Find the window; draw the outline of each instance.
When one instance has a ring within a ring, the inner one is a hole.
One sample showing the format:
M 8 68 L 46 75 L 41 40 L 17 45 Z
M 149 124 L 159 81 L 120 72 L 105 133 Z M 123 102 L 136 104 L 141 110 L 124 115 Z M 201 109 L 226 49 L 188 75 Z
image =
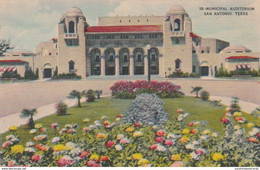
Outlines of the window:
M 122 35 L 121 34 L 120 39 L 128 39 L 128 35 Z
M 140 21 L 139 19 L 138 22 Z
M 75 65 L 74 61 L 70 60 L 72 61 L 69 61 L 69 71 L 74 71 L 74 65 Z
M 123 20 L 120 20 L 120 24 L 122 21 Z
M 104 39 L 114 39 L 114 35 L 104 35 Z
M 196 66 L 194 66 L 193 65 L 192 70 L 193 73 L 196 72 Z
M 185 44 L 186 42 L 185 41 L 185 37 L 173 37 L 172 40 L 172 44 Z
M 115 56 L 111 55 L 109 57 L 109 62 L 113 62 L 114 61 L 114 57 Z
M 196 42 L 196 46 L 199 46 L 199 42 Z
M 52 53 L 49 53 L 49 57 L 51 54 Z
M 142 34 L 136 34 L 135 37 L 135 39 L 142 39 L 143 38 Z
M 157 38 L 157 34 L 149 34 L 149 38 Z
M 204 50 L 201 50 L 201 53 L 204 53 Z
M 79 44 L 79 40 L 77 39 L 66 39 L 68 40 L 64 40 L 66 41 L 66 45 L 69 46 L 78 46 Z
M 148 22 L 149 22 L 148 18 L 147 21 Z
M 180 59 L 176 59 L 175 62 L 175 69 L 180 69 L 181 60 Z
M 156 61 L 156 57 L 155 54 L 152 54 L 152 59 L 150 60 L 155 61 Z
M 75 32 L 74 27 L 74 23 L 75 22 L 71 21 L 69 23 L 69 33 L 74 33 Z
M 127 55 L 124 55 L 124 62 L 127 62 L 128 60 Z
M 142 61 L 141 56 L 141 54 L 138 54 L 137 62 L 138 61 Z
M 196 50 L 192 50 L 193 55 L 195 52 L 196 54 Z
M 156 71 L 158 69 L 156 68 L 158 67 L 154 66 L 149 67 L 152 69 L 150 70 Z
M 95 62 L 100 62 L 100 56 L 98 54 L 95 59 Z
M 179 19 L 175 19 L 174 24 L 174 31 L 180 31 L 180 20 Z
M 129 20 L 129 24 L 131 21 L 132 20 Z

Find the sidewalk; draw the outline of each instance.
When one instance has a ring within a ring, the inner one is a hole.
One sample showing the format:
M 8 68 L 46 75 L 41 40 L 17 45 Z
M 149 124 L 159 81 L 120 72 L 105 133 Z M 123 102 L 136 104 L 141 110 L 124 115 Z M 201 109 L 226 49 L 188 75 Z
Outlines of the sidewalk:
M 9 130 L 9 127 L 13 125 L 18 126 L 20 126 L 26 124 L 27 120 L 28 119 L 21 119 L 20 117 L 20 113 L 15 113 L 17 114 L 8 115 L 10 116 L 1 117 L 0 122 L 1 123 L 0 134 L 1 134 Z M 38 113 L 34 118 L 34 120 L 37 120 L 44 117 L 55 113 L 56 111 L 55 105 L 58 103 L 52 103 L 54 104 L 47 105 L 37 108 Z M 241 110 L 242 110 L 250 114 L 254 110 L 258 107 L 259 107 L 259 105 L 244 101 L 241 101 L 240 99 L 239 104 L 241 106 Z M 221 103 L 224 105 L 229 106 L 231 102 L 232 98 L 221 96 L 210 96 L 210 100 L 221 100 Z M 71 99 L 66 99 L 62 101 L 65 102 L 68 106 L 69 107 L 75 106 L 77 104 L 77 100 Z M 82 102 L 83 102 L 87 99 L 83 98 L 81 101 Z M 108 97 L 108 95 L 104 96 L 101 97 Z M 188 96 L 191 96 L 189 93 Z

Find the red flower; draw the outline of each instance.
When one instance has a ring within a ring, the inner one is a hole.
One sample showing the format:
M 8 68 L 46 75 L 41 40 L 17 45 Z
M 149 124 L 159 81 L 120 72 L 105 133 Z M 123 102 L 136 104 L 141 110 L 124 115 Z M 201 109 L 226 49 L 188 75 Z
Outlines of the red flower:
M 151 148 L 149 149 L 153 150 L 157 149 L 157 144 L 155 144 L 149 147 Z
M 247 140 L 248 142 L 259 143 L 259 141 L 255 138 L 248 138 Z
M 173 141 L 172 141 L 168 139 L 167 138 L 164 142 L 164 145 L 166 145 L 170 146 L 174 144 Z
M 256 134 L 257 138 L 260 138 L 260 133 L 258 133 Z
M 105 127 L 106 126 L 110 124 L 109 123 L 108 121 L 104 121 L 103 123 Z
M 40 155 L 33 155 L 31 158 L 32 163 L 33 162 L 37 162 L 36 163 L 40 161 L 41 157 Z
M 156 137 L 155 140 L 156 142 L 160 143 L 164 140 L 163 137 Z
M 229 119 L 225 117 L 222 117 L 220 120 L 222 123 L 227 124 L 229 123 Z
M 72 165 L 74 161 L 71 157 L 67 156 L 64 156 L 58 160 L 57 163 L 59 167 L 64 167 L 65 166 Z
M 100 159 L 100 161 L 110 161 L 110 160 L 108 156 L 102 156 Z
M 164 136 L 165 135 L 165 131 L 164 130 L 160 130 L 158 131 L 157 132 L 157 136 Z
M 135 123 L 134 124 L 135 127 L 140 127 L 141 125 L 141 123 L 137 122 Z
M 120 118 L 124 116 L 120 114 L 119 114 L 115 117 Z
M 190 134 L 194 134 L 198 132 L 197 129 L 192 129 L 190 132 Z
M 88 156 L 90 152 L 91 151 L 84 151 L 80 153 L 82 154 L 78 157 L 83 158 L 84 158 Z
M 89 167 L 95 167 L 97 163 L 97 162 L 93 160 L 90 160 L 86 162 L 86 165 Z
M 189 127 L 190 125 L 190 127 L 194 125 L 194 122 L 190 122 L 188 125 Z
M 115 142 L 113 141 L 109 141 L 104 145 L 108 148 L 112 148 L 115 144 Z

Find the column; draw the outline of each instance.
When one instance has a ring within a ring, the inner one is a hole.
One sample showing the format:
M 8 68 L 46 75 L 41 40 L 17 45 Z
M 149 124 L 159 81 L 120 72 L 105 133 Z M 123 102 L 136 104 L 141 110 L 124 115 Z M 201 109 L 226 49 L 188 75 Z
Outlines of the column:
M 144 57 L 144 75 L 148 75 L 148 57 L 146 54 Z
M 115 75 L 118 76 L 119 74 L 119 56 L 115 56 Z
M 130 55 L 130 63 L 129 68 L 130 66 L 129 70 L 130 68 L 130 72 L 129 72 L 131 77 L 132 76 L 134 75 L 134 56 L 132 55 Z
M 101 56 L 101 76 L 105 76 L 105 56 Z

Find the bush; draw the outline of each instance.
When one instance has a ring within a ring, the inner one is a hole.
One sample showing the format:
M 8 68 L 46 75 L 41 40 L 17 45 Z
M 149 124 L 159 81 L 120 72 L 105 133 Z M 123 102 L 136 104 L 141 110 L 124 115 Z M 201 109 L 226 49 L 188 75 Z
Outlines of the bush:
M 95 93 L 98 99 L 100 99 L 101 93 L 102 95 L 102 90 L 95 90 Z
M 95 95 L 95 91 L 93 90 L 88 90 L 86 94 L 87 100 L 87 102 L 94 102 L 96 98 Z
M 203 90 L 202 92 L 201 90 L 200 97 L 203 101 L 207 101 L 208 100 L 210 95 L 208 91 Z
M 172 72 L 169 76 L 168 74 L 168 78 L 199 78 L 200 76 L 200 74 L 198 73 L 189 73 L 185 72 L 187 73 L 180 71 L 175 71 L 177 72 Z
M 116 97 L 117 98 L 124 98 L 128 99 L 131 98 L 135 98 L 137 94 L 146 93 L 154 93 L 158 95 L 158 96 L 162 98 L 171 97 L 179 97 L 184 94 L 180 91 L 181 87 L 170 82 L 164 82 L 152 81 L 149 83 L 150 82 L 143 80 L 139 80 L 141 81 L 134 81 L 136 82 L 128 81 L 122 81 L 116 82 L 112 87 L 111 85 L 110 89 L 112 92 L 112 96 Z
M 52 77 L 52 79 L 81 79 L 81 76 L 79 76 L 75 73 L 63 73 L 61 74 L 55 75 L 55 73 Z
M 241 108 L 239 104 L 239 98 L 237 97 L 232 97 L 231 105 L 230 106 L 230 111 L 232 115 L 234 112 L 240 111 L 240 107 Z
M 123 120 L 124 123 L 134 123 L 138 122 L 143 124 L 148 125 L 162 124 L 166 122 L 168 118 L 168 115 L 165 111 L 164 113 L 164 109 L 163 105 L 164 103 L 157 95 L 153 94 L 139 94 L 133 102 L 130 109 L 126 112 L 124 117 Z
M 34 80 L 38 79 L 37 73 L 36 75 L 31 69 L 29 69 L 25 71 L 24 78 L 30 80 Z
M 11 72 L 7 72 L 7 71 L 3 73 L 1 78 L 12 78 L 21 79 L 21 76 L 17 73 Z
M 60 101 L 56 106 L 56 111 L 57 115 L 66 115 L 67 113 L 67 108 L 68 108 L 67 104 L 63 103 L 65 102 Z

